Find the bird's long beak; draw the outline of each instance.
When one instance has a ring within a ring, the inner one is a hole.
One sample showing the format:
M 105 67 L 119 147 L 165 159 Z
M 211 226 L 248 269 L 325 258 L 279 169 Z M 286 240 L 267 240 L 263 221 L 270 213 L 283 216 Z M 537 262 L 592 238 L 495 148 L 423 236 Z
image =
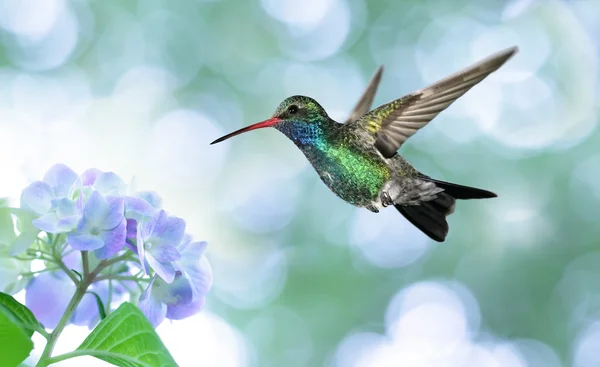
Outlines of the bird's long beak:
M 281 121 L 281 118 L 274 117 L 264 121 L 248 126 L 233 132 L 217 139 L 209 144 L 215 144 L 223 141 L 232 137 L 240 134 L 246 132 L 257 129 L 262 128 L 270 127 L 275 125 Z

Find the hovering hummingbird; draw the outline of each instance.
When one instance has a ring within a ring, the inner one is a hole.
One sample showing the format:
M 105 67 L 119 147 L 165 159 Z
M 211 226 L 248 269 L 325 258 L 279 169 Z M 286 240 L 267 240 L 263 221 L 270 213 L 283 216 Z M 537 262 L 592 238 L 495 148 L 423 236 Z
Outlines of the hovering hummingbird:
M 301 150 L 317 172 L 324 183 L 340 198 L 353 205 L 366 208 L 376 213 L 382 208 L 392 205 L 414 225 L 435 241 L 444 242 L 449 229 L 446 217 L 454 211 L 455 199 L 479 199 L 497 197 L 494 193 L 480 189 L 437 180 L 422 174 L 396 152 L 403 143 L 471 88 L 499 68 L 519 50 L 516 46 L 494 54 L 483 60 L 434 84 L 383 105 L 369 112 L 383 69 L 378 69 L 347 121 L 343 124 L 334 121 L 314 99 L 303 96 L 293 96 L 286 99 L 278 106 L 272 118 L 238 130 L 215 140 L 211 144 L 218 143 L 236 135 L 259 128 L 274 127 L 288 137 Z

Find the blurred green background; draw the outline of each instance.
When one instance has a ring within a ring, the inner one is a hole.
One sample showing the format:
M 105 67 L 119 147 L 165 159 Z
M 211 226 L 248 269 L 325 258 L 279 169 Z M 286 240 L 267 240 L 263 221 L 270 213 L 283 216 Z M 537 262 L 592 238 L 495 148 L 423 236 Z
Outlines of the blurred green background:
M 207 240 L 215 281 L 204 312 L 188 320 L 162 324 L 158 330 L 180 366 L 434 366 L 511 367 L 600 366 L 600 134 L 597 129 L 599 106 L 600 1 L 516 0 L 511 1 L 219 0 L 0 0 L 0 197 L 9 197 L 14 205 L 22 189 L 58 161 L 81 171 L 91 166 L 135 178 L 138 188 L 159 191 L 167 211 L 185 218 L 194 237 Z M 295 93 L 315 97 L 338 122 L 345 118 L 379 64 L 386 68 L 375 103 L 382 104 L 435 81 L 494 52 L 516 44 L 521 51 L 500 70 L 455 103 L 401 149 L 401 153 L 421 171 L 436 178 L 489 189 L 500 195 L 496 200 L 460 202 L 451 218 L 447 243 L 433 243 L 392 209 L 376 214 L 347 205 L 328 191 L 294 145 L 274 130 L 260 130 L 212 147 L 209 142 L 229 131 L 269 117 L 282 99 Z M 88 330 L 69 327 L 57 352 L 77 346 Z M 61 366 L 103 366 L 98 360 L 79 358 Z

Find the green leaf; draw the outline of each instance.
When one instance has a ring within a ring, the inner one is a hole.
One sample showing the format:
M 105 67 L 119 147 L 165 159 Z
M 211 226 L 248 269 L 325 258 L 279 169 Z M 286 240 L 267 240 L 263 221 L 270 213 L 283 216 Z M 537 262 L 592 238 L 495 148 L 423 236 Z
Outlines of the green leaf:
M 116 310 L 101 322 L 84 341 L 77 350 L 84 354 L 90 355 L 120 367 L 165 367 L 178 366 L 143 313 L 133 304 L 125 302 Z
M 79 279 L 80 282 L 81 280 L 82 282 L 83 278 L 82 274 L 77 271 L 74 269 L 70 269 L 70 271 L 74 273 Z
M 43 328 L 34 315 L 28 308 L 17 301 L 11 296 L 5 293 L 0 292 L 0 311 L 3 311 L 7 315 L 11 317 L 13 321 L 20 326 L 29 337 L 31 337 L 34 331 L 37 331 Z
M 99 295 L 95 292 L 88 291 L 87 293 L 91 294 L 95 297 L 99 313 L 101 321 L 102 320 L 103 320 L 107 317 L 105 308 L 101 299 Z
M 16 323 L 11 315 L 5 312 L 5 307 L 0 310 L 0 354 L 3 367 L 13 367 L 17 366 L 27 358 L 33 349 L 33 344 L 32 342 L 24 330 Z
M 32 222 L 36 218 L 36 214 L 19 208 L 9 208 L 10 212 L 16 217 L 16 228 L 20 233 L 18 237 L 13 241 L 10 252 L 11 256 L 19 255 L 32 245 L 37 238 L 40 232 L 40 230 L 35 227 Z

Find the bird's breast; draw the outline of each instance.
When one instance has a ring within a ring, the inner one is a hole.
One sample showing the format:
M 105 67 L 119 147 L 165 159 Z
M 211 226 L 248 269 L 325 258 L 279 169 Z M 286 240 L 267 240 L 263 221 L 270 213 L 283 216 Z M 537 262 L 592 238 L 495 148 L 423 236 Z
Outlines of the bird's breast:
M 380 191 L 391 178 L 390 171 L 384 160 L 372 152 L 362 150 L 351 145 L 338 144 L 313 149 L 305 153 L 307 157 L 323 181 L 337 196 L 350 203 L 357 206 L 366 206 L 377 200 Z

